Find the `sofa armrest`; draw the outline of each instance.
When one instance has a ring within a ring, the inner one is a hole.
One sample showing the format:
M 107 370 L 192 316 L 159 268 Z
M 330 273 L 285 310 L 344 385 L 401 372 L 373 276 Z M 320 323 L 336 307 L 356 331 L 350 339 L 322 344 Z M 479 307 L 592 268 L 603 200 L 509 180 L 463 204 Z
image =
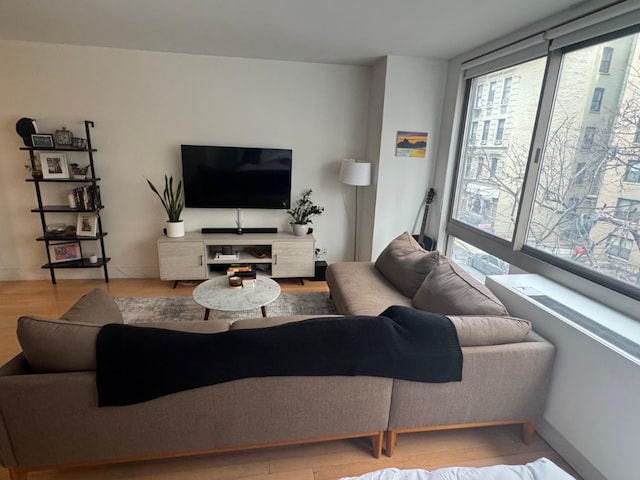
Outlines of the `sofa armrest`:
M 394 380 L 394 386 L 389 429 L 394 430 L 453 424 L 458 425 L 485 422 L 519 420 L 542 416 L 549 387 L 555 353 L 555 347 L 532 331 L 519 343 L 497 345 L 462 347 L 464 359 L 462 381 L 437 384 Z

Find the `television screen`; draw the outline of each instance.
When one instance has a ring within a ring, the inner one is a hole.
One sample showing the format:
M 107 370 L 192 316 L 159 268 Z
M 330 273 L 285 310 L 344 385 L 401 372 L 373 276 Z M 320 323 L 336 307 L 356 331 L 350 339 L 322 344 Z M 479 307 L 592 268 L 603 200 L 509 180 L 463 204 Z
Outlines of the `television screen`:
M 280 209 L 290 208 L 292 150 L 284 149 L 181 145 L 185 202 L 185 206 L 191 208 L 257 208 Z

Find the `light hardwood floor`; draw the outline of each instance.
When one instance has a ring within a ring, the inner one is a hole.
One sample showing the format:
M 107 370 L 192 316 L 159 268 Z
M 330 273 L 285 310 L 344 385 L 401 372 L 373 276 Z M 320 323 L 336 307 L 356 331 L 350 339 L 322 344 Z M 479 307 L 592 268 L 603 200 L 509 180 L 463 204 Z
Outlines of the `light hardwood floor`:
M 529 445 L 523 444 L 521 428 L 514 426 L 503 426 L 451 431 L 399 434 L 393 457 L 376 459 L 371 456 L 369 442 L 362 440 L 333 441 L 278 448 L 270 448 L 243 452 L 120 464 L 31 473 L 30 480 L 166 480 L 295 480 L 332 480 L 389 467 L 434 469 L 449 466 L 488 466 L 502 463 L 517 464 L 529 462 L 544 456 L 552 460 L 578 479 L 576 474 L 552 448 L 537 435 Z M 85 293 L 94 288 L 102 288 L 114 297 L 190 295 L 195 285 L 181 283 L 174 290 L 171 283 L 152 279 L 113 279 L 107 284 L 100 280 L 60 280 L 56 286 L 47 281 L 0 282 L 0 362 L 4 363 L 21 351 L 15 334 L 16 318 L 26 314 L 57 318 Z M 295 280 L 280 281 L 283 292 L 327 291 L 326 283 L 306 281 L 301 285 Z M 0 480 L 9 480 L 8 471 L 0 467 Z

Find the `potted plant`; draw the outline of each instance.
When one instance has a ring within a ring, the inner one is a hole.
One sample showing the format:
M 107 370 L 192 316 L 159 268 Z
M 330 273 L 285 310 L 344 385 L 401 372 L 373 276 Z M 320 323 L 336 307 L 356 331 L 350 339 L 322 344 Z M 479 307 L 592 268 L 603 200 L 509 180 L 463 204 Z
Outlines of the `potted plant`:
M 295 235 L 306 235 L 309 229 L 308 224 L 312 223 L 311 217 L 322 214 L 324 207 L 316 206 L 310 198 L 312 193 L 311 188 L 310 190 L 305 191 L 297 202 L 294 208 L 287 210 L 287 212 L 292 218 L 291 224 Z
M 159 198 L 168 216 L 166 232 L 168 237 L 180 237 L 184 236 L 184 222 L 180 218 L 184 206 L 184 202 L 181 198 L 182 190 L 182 180 L 179 181 L 174 191 L 173 177 L 168 177 L 165 173 L 165 184 L 162 196 L 150 180 L 146 179 L 150 188 Z

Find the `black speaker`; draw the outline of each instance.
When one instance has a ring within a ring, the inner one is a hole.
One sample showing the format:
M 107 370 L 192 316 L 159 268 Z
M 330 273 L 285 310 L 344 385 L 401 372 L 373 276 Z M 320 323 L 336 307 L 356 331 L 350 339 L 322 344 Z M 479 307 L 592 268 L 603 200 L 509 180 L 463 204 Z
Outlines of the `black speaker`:
M 315 274 L 313 278 L 314 281 L 324 281 L 326 280 L 326 276 L 327 262 L 325 261 L 316 261 L 315 264 Z

